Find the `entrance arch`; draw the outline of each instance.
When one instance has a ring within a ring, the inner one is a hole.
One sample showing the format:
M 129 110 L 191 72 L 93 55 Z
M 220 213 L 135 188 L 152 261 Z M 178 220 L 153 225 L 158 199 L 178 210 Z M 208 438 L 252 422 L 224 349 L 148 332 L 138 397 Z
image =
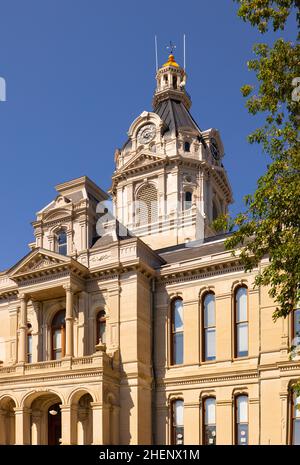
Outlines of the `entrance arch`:
M 31 444 L 34 445 L 59 445 L 61 442 L 61 414 L 60 405 L 63 403 L 58 394 L 51 392 L 37 392 L 32 394 L 24 401 L 24 407 L 27 407 L 31 413 L 30 414 Z
M 71 397 L 72 415 L 72 421 L 74 425 L 75 443 L 79 445 L 88 445 L 93 443 L 93 418 L 92 403 L 94 400 L 91 394 L 87 390 L 81 389 L 74 393 Z
M 0 445 L 11 445 L 15 444 L 15 412 L 14 410 L 16 406 L 15 400 L 8 396 L 1 399 L 0 404 Z

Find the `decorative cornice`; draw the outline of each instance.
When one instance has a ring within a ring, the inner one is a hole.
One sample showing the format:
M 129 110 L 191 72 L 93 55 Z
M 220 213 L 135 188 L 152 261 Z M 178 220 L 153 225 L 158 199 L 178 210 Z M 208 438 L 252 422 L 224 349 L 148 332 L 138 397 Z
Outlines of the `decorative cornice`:
M 173 378 L 169 378 L 162 380 L 157 381 L 157 386 L 161 387 L 173 385 L 189 385 L 194 384 L 217 383 L 231 381 L 257 380 L 259 379 L 259 374 L 257 370 L 250 370 L 246 372 L 223 375 L 218 376 L 206 375 L 185 377 L 179 378 L 180 377 Z

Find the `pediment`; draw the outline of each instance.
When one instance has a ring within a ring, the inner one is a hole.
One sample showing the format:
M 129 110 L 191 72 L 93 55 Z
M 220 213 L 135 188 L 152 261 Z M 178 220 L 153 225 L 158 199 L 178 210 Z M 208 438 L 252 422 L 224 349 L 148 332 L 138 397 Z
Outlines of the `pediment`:
M 161 163 L 165 161 L 165 158 L 156 154 L 148 152 L 140 152 L 134 157 L 125 164 L 119 172 L 124 171 L 135 169 L 137 169 L 157 163 Z
M 70 211 L 65 209 L 55 209 L 51 210 L 45 214 L 44 219 L 44 220 L 49 221 L 51 221 L 63 219 L 70 215 Z
M 28 255 L 15 266 L 9 276 L 13 279 L 21 275 L 35 273 L 44 270 L 69 264 L 70 260 L 68 257 L 65 257 L 55 253 L 41 249 L 37 249 L 32 252 Z

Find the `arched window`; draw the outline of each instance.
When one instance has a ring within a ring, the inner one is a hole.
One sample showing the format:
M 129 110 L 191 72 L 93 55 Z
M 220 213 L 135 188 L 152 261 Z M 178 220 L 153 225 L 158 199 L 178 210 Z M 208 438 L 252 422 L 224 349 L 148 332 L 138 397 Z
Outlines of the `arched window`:
M 190 143 L 186 141 L 185 143 L 184 141 L 184 151 L 186 152 L 190 152 Z
M 213 397 L 209 397 L 204 399 L 203 404 L 203 444 L 208 445 L 216 445 L 216 399 Z
M 248 304 L 247 302 L 248 298 L 247 291 L 247 287 L 243 286 L 236 289 L 235 294 L 235 350 L 235 357 L 243 357 L 248 355 Z
M 27 334 L 27 363 L 32 363 L 33 358 L 32 357 L 32 331 L 31 333 L 32 327 L 30 323 L 28 323 L 27 326 L 28 329 Z
M 183 364 L 184 356 L 184 333 L 183 310 L 183 301 L 180 299 L 173 299 L 171 307 L 171 365 Z
M 248 445 L 248 396 L 243 394 L 244 395 L 239 395 L 235 397 L 235 440 L 236 444 L 241 445 Z
M 184 444 L 184 424 L 183 420 L 184 416 L 184 403 L 182 399 L 177 399 L 172 401 L 171 406 L 171 440 L 171 444 L 174 445 Z
M 158 196 L 157 189 L 151 184 L 145 184 L 139 191 L 137 197 L 136 222 L 137 225 L 144 225 L 153 223 L 158 220 Z
M 192 206 L 192 192 L 188 191 L 186 191 L 184 195 L 184 210 L 190 209 Z
M 61 230 L 57 233 L 56 238 L 56 252 L 62 255 L 67 255 L 67 235 L 65 230 Z
M 61 359 L 65 354 L 65 310 L 60 310 L 62 311 L 57 312 L 52 321 L 51 327 L 52 345 L 52 359 L 57 360 Z
M 96 322 L 96 344 L 100 343 L 105 343 L 106 341 L 106 314 L 104 310 L 102 310 L 97 313 Z
M 203 323 L 203 333 L 202 337 L 203 343 L 203 361 L 215 360 L 216 356 L 216 334 L 215 311 L 215 295 L 211 292 L 205 295 L 203 299 L 203 315 L 202 319 Z
M 296 445 L 300 445 L 300 394 L 299 396 L 294 392 L 292 392 L 291 401 L 291 444 Z

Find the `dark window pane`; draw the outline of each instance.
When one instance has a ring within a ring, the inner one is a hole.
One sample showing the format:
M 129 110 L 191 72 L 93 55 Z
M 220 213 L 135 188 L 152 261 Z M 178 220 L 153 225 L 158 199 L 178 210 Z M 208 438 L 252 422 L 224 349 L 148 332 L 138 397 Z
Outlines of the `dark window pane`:
M 52 321 L 52 326 L 55 327 L 60 327 L 65 325 L 65 311 L 63 310 L 64 311 L 59 311 L 54 317 Z
M 190 152 L 190 143 L 189 142 L 185 142 L 184 147 L 184 151 L 186 152 Z
M 205 426 L 205 439 L 204 441 L 205 445 L 215 445 L 216 443 L 216 426 L 214 425 L 207 425 L 209 426 Z
M 62 255 L 65 255 L 66 257 L 67 253 L 67 245 L 65 244 L 61 245 L 59 245 L 58 249 L 58 253 Z
M 174 364 L 183 364 L 183 333 L 178 333 L 174 335 L 174 352 L 173 350 L 174 356 L 174 361 L 173 359 Z
M 183 427 L 176 427 L 175 432 L 175 444 L 177 445 L 184 444 L 184 431 Z
M 248 445 L 248 424 L 238 424 L 238 445 Z

